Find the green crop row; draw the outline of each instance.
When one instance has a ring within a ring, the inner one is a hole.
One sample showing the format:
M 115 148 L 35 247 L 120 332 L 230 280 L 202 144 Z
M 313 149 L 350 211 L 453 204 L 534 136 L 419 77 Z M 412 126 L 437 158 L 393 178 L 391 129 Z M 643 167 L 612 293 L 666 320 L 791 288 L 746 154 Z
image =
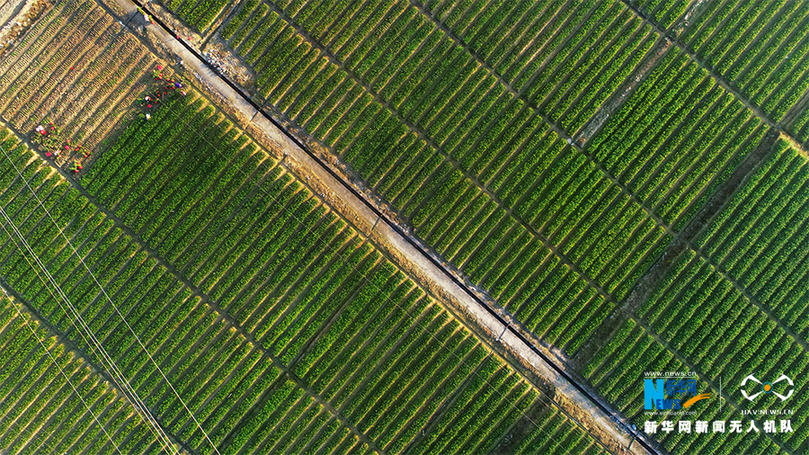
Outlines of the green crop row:
M 594 51 L 600 51 L 599 47 L 607 44 L 612 38 L 607 30 L 607 36 L 601 37 L 601 35 L 613 21 L 619 17 L 621 7 L 610 9 L 616 3 L 608 2 L 599 2 L 594 10 L 587 13 L 587 18 L 582 20 L 581 24 L 548 61 L 548 65 L 543 65 L 538 72 L 531 76 L 531 80 L 525 87 L 526 93 L 532 101 L 543 104 L 538 102 L 547 98 L 551 91 L 555 87 L 574 70 L 586 52 L 589 52 L 591 47 L 595 47 Z M 567 31 L 558 33 L 563 36 Z
M 222 28 L 220 32 L 221 36 L 228 41 L 241 26 L 250 16 L 259 4 L 259 0 L 246 0 L 241 6 L 235 16 L 232 17 Z
M 219 14 L 222 10 L 229 2 L 226 0 L 200 0 L 193 8 L 193 10 L 189 11 L 184 15 L 180 17 L 199 31 L 205 31 Z M 190 4 L 190 1 L 185 3 Z
M 207 431 L 224 452 L 305 449 L 313 439 L 337 446 L 343 438 L 343 426 L 333 427 L 326 415 L 302 408 L 302 401 L 267 404 L 279 426 L 245 421 L 259 414 L 278 375 L 256 365 L 259 350 L 271 365 L 286 365 L 318 385 L 331 405 L 343 410 L 353 424 L 369 429 L 381 443 L 403 448 L 425 428 L 428 417 L 466 386 L 463 380 L 487 353 L 457 321 L 447 325 L 447 313 L 426 311 L 422 292 L 412 293 L 413 285 L 367 243 L 362 246 L 351 228 L 315 199 L 296 180 L 273 163 L 254 160 L 256 150 L 240 146 L 228 150 L 239 137 L 190 99 L 164 105 L 157 116 L 191 134 L 146 142 L 153 132 L 151 122 L 134 122 L 111 147 L 117 151 L 117 160 L 103 156 L 91 172 L 90 191 L 117 196 L 109 199 L 146 244 L 167 251 L 184 273 L 178 277 L 206 290 L 262 347 L 249 347 L 216 312 L 171 277 L 121 231 L 100 231 L 87 257 L 103 284 L 118 291 L 113 295 L 163 367 L 171 370 L 172 383 L 199 414 Z M 110 305 L 88 313 L 106 342 L 117 343 L 113 352 L 135 376 L 137 389 L 157 401 L 153 406 L 170 430 L 206 453 L 212 451 L 151 364 L 132 353 L 137 343 L 131 335 L 121 332 Z M 386 376 L 389 380 L 369 379 L 369 370 L 386 367 L 380 358 L 395 360 L 403 334 L 416 332 L 435 321 L 446 330 L 427 332 Z M 122 195 L 106 190 L 117 177 L 137 173 Z M 201 247 L 176 240 L 170 231 L 189 232 L 206 240 Z M 496 443 L 506 430 L 488 430 L 486 413 L 475 418 Z M 409 314 L 392 305 L 410 295 Z M 291 425 L 301 415 L 314 419 L 311 425 Z M 185 148 L 205 157 L 193 160 L 178 151 Z M 78 280 L 76 291 L 85 293 L 93 288 Z M 82 215 L 80 222 L 94 228 L 91 215 Z M 71 264 L 72 276 L 82 277 L 80 266 Z M 467 353 L 462 361 L 446 349 Z M 70 211 L 62 209 L 64 222 L 71 223 Z M 227 152 L 223 160 L 210 145 Z M 99 299 L 93 292 L 83 306 Z M 30 203 L 19 207 L 16 212 L 30 210 Z M 178 211 L 180 216 L 167 216 L 161 212 Z M 37 234 L 46 240 L 48 233 L 40 228 Z M 241 166 L 251 178 L 234 171 Z M 232 177 L 228 184 L 221 181 L 225 174 Z M 335 436 L 321 432 L 330 427 Z M 227 437 L 235 427 L 243 429 Z M 252 178 L 263 179 L 257 187 Z
M 258 6 L 251 14 L 251 15 L 244 24 L 241 29 L 239 29 L 229 41 L 230 46 L 234 48 L 238 48 L 246 37 L 253 36 L 254 41 L 260 37 L 252 31 L 264 21 L 271 22 L 270 20 L 267 20 L 269 8 L 266 4 L 262 2 Z
M 809 359 L 798 341 L 784 331 L 778 322 L 767 316 L 757 304 L 744 296 L 734 283 L 690 249 L 677 262 L 640 310 L 641 315 L 661 338 L 666 340 L 671 350 L 677 352 L 701 372 L 721 372 L 722 378 L 739 383 L 747 375 L 750 359 L 762 357 L 756 364 L 761 374 L 779 374 L 782 370 L 799 376 L 809 365 Z M 793 444 L 800 444 L 807 436 L 805 431 L 796 429 L 795 433 L 786 437 Z M 806 407 L 805 399 L 798 398 L 789 406 Z
M 809 22 L 807 4 L 778 0 L 770 0 L 763 2 L 743 2 L 738 4 L 731 2 L 718 0 L 707 3 L 704 11 L 688 22 L 682 37 L 683 42 L 711 67 L 731 82 L 754 104 L 760 107 L 774 121 L 781 121 L 789 111 L 797 106 L 809 88 L 805 75 L 809 69 L 809 45 L 800 32 Z M 671 27 L 673 21 L 661 22 L 652 18 L 665 28 Z M 800 127 L 789 129 L 796 134 L 800 134 Z

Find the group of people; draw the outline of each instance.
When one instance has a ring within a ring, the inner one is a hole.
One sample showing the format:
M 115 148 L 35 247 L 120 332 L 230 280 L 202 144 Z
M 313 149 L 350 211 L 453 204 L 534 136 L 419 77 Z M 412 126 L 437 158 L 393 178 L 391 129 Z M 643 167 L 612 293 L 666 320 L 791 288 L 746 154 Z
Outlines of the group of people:
M 53 122 L 49 122 L 47 127 L 40 124 L 36 128 L 32 139 L 44 153 L 47 158 L 57 160 L 61 153 L 75 153 L 79 152 L 87 159 L 91 152 L 80 145 L 71 144 L 71 140 L 62 136 L 61 132 Z M 174 93 L 179 92 L 182 96 L 186 95 L 182 82 L 173 78 L 164 77 L 162 65 L 157 65 L 157 69 L 153 73 L 154 79 L 160 85 L 150 94 L 145 96 L 141 102 L 142 106 L 146 108 L 145 116 L 148 121 L 151 117 L 150 112 Z M 84 168 L 79 160 L 74 160 L 70 169 L 75 174 Z
M 161 84 L 165 83 L 167 85 L 160 86 L 150 95 L 146 95 L 140 104 L 149 110 L 144 114 L 148 121 L 151 117 L 150 110 L 157 107 L 158 104 L 164 101 L 173 93 L 177 91 L 185 97 L 186 93 L 183 89 L 183 85 L 180 81 L 173 78 L 164 77 L 162 72 L 163 68 L 162 65 L 157 65 L 157 69 L 153 73 L 154 80 Z
M 89 150 L 85 149 L 82 152 L 82 145 L 72 145 L 69 138 L 63 138 L 59 130 L 53 122 L 49 122 L 49 126 L 38 125 L 35 129 L 36 134 L 34 136 L 33 141 L 42 147 L 47 158 L 56 160 L 62 152 L 81 152 L 85 158 L 90 156 Z M 78 160 L 74 160 L 72 171 L 76 173 L 83 168 Z

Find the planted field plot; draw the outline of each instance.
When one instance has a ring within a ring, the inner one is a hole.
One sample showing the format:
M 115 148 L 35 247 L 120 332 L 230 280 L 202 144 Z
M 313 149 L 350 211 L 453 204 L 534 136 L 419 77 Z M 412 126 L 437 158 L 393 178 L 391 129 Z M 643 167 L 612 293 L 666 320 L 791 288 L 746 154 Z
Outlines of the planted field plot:
M 590 142 L 589 147 L 604 167 L 668 224 L 679 231 L 705 203 L 723 181 L 748 154 L 757 147 L 767 130 L 762 121 L 724 89 L 702 69 L 677 48 L 672 48 L 661 59 L 659 64 Z
M 805 341 L 809 335 L 809 316 L 803 304 L 807 295 L 807 276 L 809 268 L 804 227 L 807 221 L 807 159 L 782 140 L 776 143 L 774 152 L 731 199 L 728 205 L 696 240 L 697 246 L 736 284 L 765 306 L 775 319 L 793 331 Z
M 488 130 L 496 116 L 514 117 L 515 97 L 536 107 L 572 132 L 578 130 L 613 91 L 623 83 L 657 40 L 657 36 L 620 2 L 587 2 L 574 8 L 561 2 L 530 5 L 526 2 L 497 5 L 477 4 L 470 8 L 469 2 L 428 2 L 422 9 L 402 1 L 370 2 L 273 2 L 269 8 L 247 1 L 222 31 L 223 38 L 231 39 L 231 45 L 246 57 L 260 75 L 259 90 L 275 103 L 296 80 L 272 72 L 297 65 L 318 65 L 319 55 L 332 54 L 349 72 L 336 83 L 357 82 L 389 103 L 396 113 L 433 136 L 442 126 L 451 131 L 459 122 L 456 116 L 468 114 L 460 105 L 495 104 L 481 127 Z M 358 93 L 344 100 L 352 104 L 362 94 Z M 286 16 L 291 24 L 279 23 L 279 14 Z M 495 81 L 499 75 L 506 83 L 505 90 Z M 290 26 L 300 28 L 301 36 L 286 28 Z M 292 42 L 304 44 L 302 48 L 293 47 Z M 296 72 L 311 72 L 302 66 Z M 238 38 L 245 35 L 250 37 L 246 42 Z M 457 104 L 447 104 L 455 97 Z
M 671 2 L 631 1 L 663 28 L 678 30 L 678 39 L 715 71 L 734 85 L 753 103 L 761 108 L 774 121 L 784 123 L 789 131 L 804 142 L 809 138 L 809 105 L 806 101 L 809 87 L 809 38 L 805 32 L 809 16 L 809 6 L 804 2 L 773 0 L 753 2 L 740 2 L 725 0 L 711 0 L 703 2 L 678 2 L 674 8 L 670 8 Z M 683 14 L 692 8 L 690 4 L 698 4 L 687 20 Z
M 530 331 L 571 355 L 577 352 L 608 319 L 672 241 L 760 143 L 766 128 L 756 114 L 726 91 L 683 50 L 666 42 L 623 1 L 546 2 L 243 0 L 215 30 L 257 72 L 257 94 L 325 144 L 392 205 L 420 237 L 496 299 Z M 82 194 L 70 189 L 21 148 L 14 156 L 116 304 L 106 300 L 12 169 L 0 175 L 0 198 L 124 368 L 168 432 L 194 451 L 212 453 L 206 434 L 223 453 L 493 453 L 519 451 L 590 453 L 602 448 L 481 343 L 283 165 L 272 160 L 203 99 L 192 93 L 130 123 L 82 178 Z M 738 382 L 759 351 L 767 355 L 766 368 L 789 364 L 802 376 L 806 327 L 802 309 L 804 241 L 790 242 L 802 226 L 804 163 L 781 149 L 738 192 L 731 204 L 686 251 L 603 351 L 586 353 L 585 377 L 632 418 L 640 412 L 637 380 L 648 368 L 697 370 L 704 386 L 718 394 L 715 373 Z M 86 127 L 97 145 L 124 115 L 111 106 L 145 87 L 138 77 L 154 60 L 126 33 L 117 33 L 94 3 L 64 3 L 50 11 L 7 62 L 0 62 L 0 111 L 21 133 L 57 113 L 77 138 Z M 668 448 L 727 453 L 804 449 L 804 429 L 792 433 L 719 439 L 656 433 Z M 0 274 L 63 333 L 77 335 L 10 242 L 1 251 Z M 89 66 L 68 83 L 88 82 L 89 103 L 58 82 L 73 75 L 84 54 L 104 63 L 124 49 L 137 57 L 114 78 Z M 207 29 L 225 8 L 224 2 L 166 1 L 197 30 Z M 656 20 L 675 28 L 689 2 L 669 2 L 665 8 L 646 1 Z M 119 307 L 161 368 L 139 353 L 139 342 L 120 321 Z M 80 127 L 76 119 L 97 110 L 113 123 Z M 632 340 L 638 348 L 626 357 L 617 347 Z M 73 118 L 58 99 L 83 107 Z M 121 87 L 121 93 L 94 92 L 96 86 Z M 201 423 L 204 434 L 183 407 L 184 401 Z M 754 340 L 742 328 L 749 326 L 764 335 Z M 161 377 L 164 370 L 183 402 Z M 740 406 L 738 397 L 727 395 L 732 408 Z M 797 118 L 793 107 L 783 121 Z
M 716 394 L 719 386 L 714 378 L 721 376 L 724 384 L 739 384 L 754 369 L 757 376 L 776 377 L 783 373 L 791 377 L 802 377 L 809 372 L 809 354 L 806 347 L 808 326 L 804 302 L 806 298 L 807 250 L 802 229 L 806 221 L 807 185 L 807 158 L 790 147 L 786 141 L 778 140 L 772 153 L 733 196 L 727 205 L 697 237 L 695 249 L 688 249 L 680 256 L 647 301 L 637 310 L 638 322 L 630 320 L 582 372 L 604 395 L 630 415 L 640 416 L 643 391 L 626 383 L 646 371 L 696 371 Z M 799 452 L 809 435 L 806 425 L 807 398 L 796 395 L 785 402 L 770 395 L 754 404 L 772 409 L 795 409 L 791 418 L 793 431 L 771 435 L 772 441 L 791 451 Z M 662 442 L 694 454 L 713 444 L 699 438 L 692 442 L 709 445 L 693 449 L 676 438 L 665 437 Z M 749 406 L 737 388 L 724 392 L 728 403 L 740 410 Z M 723 453 L 741 453 L 740 449 L 723 445 Z M 665 344 L 660 344 L 648 335 L 654 335 Z M 738 444 L 752 444 L 746 438 Z
M 197 452 L 212 453 L 212 448 L 122 321 L 120 310 L 221 453 L 487 453 L 511 442 L 514 434 L 525 434 L 561 453 L 598 453 L 602 450 L 540 393 L 497 357 L 302 184 L 235 130 L 200 99 L 181 98 L 160 108 L 150 120 L 136 119 L 92 168 L 85 180 L 92 202 L 46 171 L 48 167 L 10 139 L 3 144 L 116 305 L 108 302 L 19 178 L 8 160 L 3 160 L 1 203 L 126 374 L 168 432 Z M 74 339 L 78 336 L 18 251 L 8 241 L 2 246 L 0 274 L 58 329 Z M 119 214 L 137 235 L 129 236 L 109 213 Z
M 2 367 L 0 374 L 0 407 L 2 414 L 0 421 L 0 446 L 10 453 L 26 454 L 73 453 L 113 453 L 118 448 L 124 453 L 154 453 L 158 448 L 153 436 L 129 403 L 101 376 L 67 346 L 57 340 L 57 335 L 20 308 L 19 302 L 0 296 L 0 360 Z M 8 239 L 3 233 L 3 244 Z
M 331 147 L 406 218 L 420 236 L 492 294 L 530 330 L 573 353 L 658 256 L 670 238 L 651 216 L 586 154 L 568 144 L 543 121 L 543 114 L 572 122 L 578 129 L 649 53 L 657 37 L 618 2 L 590 3 L 570 19 L 568 38 L 548 41 L 555 31 L 537 37 L 536 47 L 558 57 L 566 53 L 570 39 L 581 52 L 537 72 L 544 57 L 513 63 L 513 82 L 501 79 L 486 61 L 454 40 L 441 23 L 406 1 L 329 3 L 244 3 L 222 30 L 222 35 L 259 73 L 259 90 L 266 99 Z M 532 9 L 531 23 L 537 22 L 535 34 L 557 14 L 567 15 L 560 7 Z M 607 69 L 596 56 L 604 52 L 621 56 Z
M 51 122 L 59 126 L 66 137 L 86 151 L 94 149 L 116 125 L 128 118 L 149 77 L 144 68 L 150 68 L 156 59 L 133 35 L 122 31 L 122 26 L 94 2 L 67 1 L 59 2 L 45 14 L 0 62 L 0 116 L 22 134 L 33 134 L 37 125 Z M 57 161 L 61 166 L 73 159 L 85 160 L 83 153 L 65 154 Z
M 745 433 L 751 420 L 740 416 L 737 409 L 742 398 L 737 388 L 731 396 L 726 388 L 722 390 L 727 401 L 721 412 L 714 398 L 713 403 L 697 402 L 688 410 L 696 413 L 687 417 L 693 426 L 698 421 L 712 422 L 723 421 L 730 422 L 737 419 L 742 425 L 742 432 L 713 433 L 711 426 L 706 433 L 697 433 L 695 426 L 688 434 L 675 427 L 667 432 L 662 425 L 663 420 L 676 422 L 682 418 L 671 413 L 652 417 L 642 416 L 644 409 L 644 393 L 642 377 L 644 371 L 694 371 L 681 361 L 682 353 L 655 340 L 652 332 L 634 320 L 630 318 L 611 341 L 583 371 L 599 392 L 617 405 L 625 415 L 644 421 L 651 420 L 660 424 L 652 435 L 667 449 L 675 453 L 705 453 L 728 454 L 751 453 L 761 454 L 782 453 L 784 447 L 793 450 L 800 444 L 793 433 L 765 434 L 762 430 L 764 417 L 759 417 L 756 424 L 759 432 Z M 668 320 L 658 323 L 700 328 L 699 324 L 692 324 L 677 317 L 672 308 L 667 308 L 661 305 Z M 715 398 L 719 393 L 718 384 L 707 384 L 703 375 L 697 381 L 697 393 L 709 393 Z M 679 339 L 689 346 L 694 346 L 688 339 Z M 783 437 L 791 438 L 790 442 L 784 442 Z

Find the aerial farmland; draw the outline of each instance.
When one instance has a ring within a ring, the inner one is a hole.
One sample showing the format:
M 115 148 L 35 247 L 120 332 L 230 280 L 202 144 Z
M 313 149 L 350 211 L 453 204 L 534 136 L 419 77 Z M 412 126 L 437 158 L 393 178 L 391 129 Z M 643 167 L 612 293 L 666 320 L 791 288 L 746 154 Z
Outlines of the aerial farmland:
M 0 454 L 576 454 L 802 454 L 809 451 L 809 284 L 809 3 L 789 0 L 153 0 L 0 0 Z

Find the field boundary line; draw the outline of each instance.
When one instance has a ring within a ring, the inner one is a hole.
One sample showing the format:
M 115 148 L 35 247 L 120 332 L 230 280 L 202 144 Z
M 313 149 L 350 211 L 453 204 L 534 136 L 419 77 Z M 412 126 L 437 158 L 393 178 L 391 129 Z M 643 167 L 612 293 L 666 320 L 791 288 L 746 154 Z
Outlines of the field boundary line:
M 308 170 L 327 176 L 327 180 L 335 180 L 365 207 L 360 209 L 360 213 L 373 213 L 374 217 L 381 213 L 355 189 L 326 164 L 322 160 L 279 124 L 270 114 L 263 110 L 231 82 L 211 67 L 207 63 L 185 40 L 165 39 L 174 52 L 189 52 L 195 60 L 200 62 L 199 68 L 207 74 L 211 74 L 222 83 L 215 83 L 212 89 L 219 92 L 230 91 L 238 95 L 233 102 L 237 108 L 249 111 L 248 117 L 254 115 L 255 110 L 262 110 L 262 116 L 256 123 L 257 127 L 264 129 L 270 140 L 278 141 L 279 145 L 300 149 L 305 162 L 309 162 Z M 462 292 L 476 300 L 491 317 L 499 319 L 498 315 L 465 286 L 458 279 L 397 226 L 385 216 L 380 217 L 386 222 L 376 229 L 387 227 L 412 248 L 416 249 L 424 260 L 441 270 L 447 279 L 454 282 Z M 513 342 L 520 342 L 546 363 L 548 370 L 557 372 L 551 376 L 561 375 L 573 389 L 587 397 L 599 412 L 611 413 L 602 403 L 595 401 L 595 397 L 587 391 L 533 345 L 512 328 L 509 334 Z M 157 24 L 167 30 L 172 36 L 176 36 L 162 21 L 156 20 Z M 627 428 L 628 433 L 637 435 Z M 276 128 L 279 133 L 273 133 Z M 647 444 L 648 450 L 653 450 Z M 645 445 L 645 441 L 638 444 Z M 135 4 L 142 7 L 141 3 Z
M 768 126 L 775 129 L 790 142 L 790 144 L 806 156 L 809 156 L 809 151 L 803 147 L 803 144 L 782 128 L 781 123 L 773 120 L 764 113 L 761 108 L 752 102 L 750 98 L 742 94 L 740 90 L 736 88 L 733 83 L 715 72 L 713 67 L 706 64 L 704 60 L 697 56 L 696 53 L 688 49 L 671 31 L 663 29 L 656 23 L 643 14 L 627 0 L 619 0 L 623 3 L 638 17 L 650 25 L 662 36 L 666 37 L 676 44 L 679 49 L 702 68 L 726 90 L 731 93 L 758 117 L 762 119 Z M 809 98 L 809 92 L 804 96 Z
M 93 418 L 96 423 L 101 429 L 115 449 L 120 455 L 122 452 L 105 428 L 98 419 L 96 414 L 81 395 L 71 380 L 65 373 L 62 367 L 61 367 L 30 324 L 29 320 L 33 320 L 37 322 L 42 323 L 41 319 L 35 317 L 27 311 L 28 319 L 27 321 L 24 315 L 12 296 L 9 295 L 6 289 L 5 283 L 1 283 L 0 289 L 9 302 L 13 306 L 24 325 L 28 327 L 32 335 L 45 352 L 52 362 L 58 369 L 60 373 L 65 379 L 73 391 Z M 7 229 L 4 222 L 2 226 L 6 234 L 12 239 L 11 233 Z M 58 334 L 58 332 L 54 332 L 60 343 L 66 344 Z M 67 352 L 81 352 L 74 347 Z M 84 364 L 86 361 L 83 355 L 78 356 Z M 49 325 L 45 325 L 46 328 L 52 330 Z M 92 373 L 94 369 L 88 368 Z

